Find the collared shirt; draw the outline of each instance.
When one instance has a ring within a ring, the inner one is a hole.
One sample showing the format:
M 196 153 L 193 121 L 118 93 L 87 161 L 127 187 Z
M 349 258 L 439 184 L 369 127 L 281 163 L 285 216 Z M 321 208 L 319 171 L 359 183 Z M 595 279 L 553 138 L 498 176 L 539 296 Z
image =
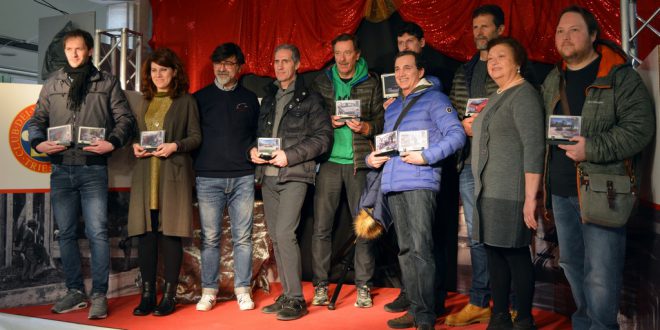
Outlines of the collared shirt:
M 232 91 L 237 87 L 238 83 L 238 81 L 236 81 L 233 85 L 229 87 L 225 87 L 224 85 L 220 83 L 217 77 L 214 80 L 215 85 L 220 89 L 224 91 Z

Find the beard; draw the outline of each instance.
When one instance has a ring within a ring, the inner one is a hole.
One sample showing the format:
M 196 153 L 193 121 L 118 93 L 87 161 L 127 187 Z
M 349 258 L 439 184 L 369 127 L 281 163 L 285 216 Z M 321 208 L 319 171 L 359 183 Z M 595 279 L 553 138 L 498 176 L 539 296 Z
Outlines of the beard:
M 485 50 L 487 50 L 487 48 L 489 40 L 486 38 L 475 38 L 474 42 L 475 42 L 476 49 L 480 51 Z
M 220 83 L 221 85 L 225 85 L 231 81 L 231 77 L 228 74 L 224 73 L 222 74 L 216 74 L 216 78 L 219 84 Z

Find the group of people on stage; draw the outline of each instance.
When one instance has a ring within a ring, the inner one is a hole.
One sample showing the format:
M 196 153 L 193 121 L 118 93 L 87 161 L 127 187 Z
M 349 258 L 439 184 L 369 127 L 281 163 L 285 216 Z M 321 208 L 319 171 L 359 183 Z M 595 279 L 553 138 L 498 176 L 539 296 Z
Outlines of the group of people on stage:
M 268 232 L 273 245 L 282 294 L 261 310 L 283 320 L 296 320 L 309 312 L 302 290 L 301 258 L 296 233 L 308 187 L 315 184 L 312 253 L 314 294 L 310 305 L 327 305 L 334 218 L 343 197 L 355 217 L 369 171 L 382 171 L 379 188 L 392 218 L 398 242 L 403 287 L 398 298 L 384 306 L 387 311 L 405 313 L 386 322 L 392 328 L 431 329 L 445 310 L 445 289 L 439 275 L 446 271 L 441 239 L 436 235 L 439 222 L 458 221 L 437 212 L 443 168 L 458 166 L 459 189 L 470 238 L 472 277 L 469 304 L 445 319 L 453 327 L 488 321 L 488 329 L 535 329 L 531 311 L 534 292 L 534 275 L 529 245 L 537 225 L 537 198 L 543 190 L 544 209 L 553 211 L 561 252 L 560 264 L 570 284 L 577 309 L 571 320 L 575 329 L 616 329 L 626 240 L 625 226 L 611 227 L 582 221 L 579 194 L 582 172 L 607 176 L 625 174 L 625 160 L 635 157 L 649 142 L 655 130 L 652 103 L 646 88 L 619 47 L 600 38 L 600 30 L 592 12 L 574 5 L 563 10 L 556 28 L 555 45 L 562 58 L 539 89 L 527 80 L 527 53 L 518 41 L 506 35 L 502 8 L 488 4 L 474 10 L 471 23 L 477 53 L 456 71 L 449 96 L 443 94 L 441 80 L 427 73 L 422 49 L 425 45 L 423 30 L 415 23 L 406 22 L 398 32 L 394 72 L 400 95 L 384 101 L 380 77 L 369 71 L 355 35 L 341 34 L 332 41 L 335 63 L 324 70 L 309 87 L 297 73 L 301 61 L 299 48 L 291 44 L 277 45 L 272 58 L 276 78 L 260 105 L 255 94 L 237 82 L 246 57 L 235 43 L 220 44 L 210 56 L 216 80 L 190 96 L 187 75 L 177 54 L 164 47 L 148 55 L 141 73 L 142 107 L 131 110 L 116 78 L 95 68 L 90 61 L 94 40 L 85 30 L 70 31 L 63 40 L 67 63 L 45 82 L 28 128 L 31 147 L 51 157 L 51 198 L 68 292 L 51 309 L 58 314 L 90 306 L 89 319 L 106 318 L 110 254 L 107 233 L 107 155 L 130 142 L 137 161 L 133 173 L 128 221 L 129 236 L 137 236 L 142 295 L 133 315 L 168 315 L 175 311 L 177 283 L 183 256 L 182 238 L 192 236 L 193 186 L 197 195 L 201 228 L 201 297 L 195 309 L 209 312 L 217 302 L 222 214 L 228 209 L 233 247 L 235 293 L 240 311 L 256 308 L 251 296 L 252 262 L 252 229 L 255 183 L 260 183 Z M 371 284 L 375 266 L 373 241 L 358 237 L 355 247 L 356 308 L 372 308 Z M 384 156 L 372 147 L 375 135 L 392 132 L 422 131 L 429 139 L 425 149 Z M 581 133 L 566 144 L 548 145 L 545 140 L 549 115 L 581 116 Z M 71 125 L 75 142 L 79 127 L 105 128 L 105 138 L 90 144 L 65 146 L 48 139 L 47 128 Z M 76 226 L 81 209 L 90 246 L 92 287 L 89 299 L 84 289 Z M 342 101 L 359 101 L 360 118 L 341 118 L 334 111 Z M 157 302 L 156 277 L 159 254 L 164 265 L 161 302 Z M 258 148 L 260 139 L 278 139 L 277 148 L 266 155 Z M 151 147 L 140 142 L 143 135 L 164 134 L 163 143 Z M 466 113 L 467 103 L 486 98 L 487 104 L 479 113 Z

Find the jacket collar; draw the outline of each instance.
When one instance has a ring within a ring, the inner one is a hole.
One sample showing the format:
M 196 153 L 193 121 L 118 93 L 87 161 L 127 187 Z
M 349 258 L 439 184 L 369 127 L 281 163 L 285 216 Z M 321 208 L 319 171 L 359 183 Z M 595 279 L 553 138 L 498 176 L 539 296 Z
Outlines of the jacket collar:
M 297 74 L 296 79 L 294 85 L 295 86 L 293 98 L 297 103 L 301 102 L 309 95 L 309 91 L 305 85 L 302 75 Z M 279 87 L 273 83 L 269 83 L 265 88 L 267 94 L 273 96 L 276 94 Z
M 629 62 L 628 57 L 623 50 L 614 43 L 608 40 L 596 40 L 596 51 L 601 57 L 597 75 L 597 79 L 607 77 L 614 70 L 622 66 L 624 66 Z M 563 60 L 556 65 L 563 75 L 567 68 L 565 61 Z
M 92 64 L 92 72 L 90 76 L 90 82 L 93 82 L 100 81 L 102 78 L 100 71 L 94 66 Z M 55 79 L 69 82 L 68 76 L 66 72 L 64 72 L 64 68 L 59 68 L 54 75 Z

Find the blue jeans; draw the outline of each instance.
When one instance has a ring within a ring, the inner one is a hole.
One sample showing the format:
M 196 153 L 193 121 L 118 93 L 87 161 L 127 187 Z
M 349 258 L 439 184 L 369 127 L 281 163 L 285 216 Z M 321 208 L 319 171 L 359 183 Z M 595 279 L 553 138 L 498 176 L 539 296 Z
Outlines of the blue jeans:
M 60 255 L 67 288 L 85 291 L 81 267 L 81 259 L 77 231 L 81 208 L 85 227 L 85 233 L 89 243 L 91 255 L 92 294 L 97 293 L 106 294 L 108 289 L 108 281 L 110 266 L 110 253 L 107 226 L 108 220 L 107 216 L 108 184 L 107 166 L 103 165 L 78 166 L 62 165 L 53 165 L 50 179 L 51 191 L 51 203 L 55 220 L 59 229 L 58 239 L 60 247 Z
M 251 236 L 253 220 L 254 194 L 254 174 L 236 178 L 218 178 L 196 177 L 196 188 L 199 205 L 202 244 L 201 255 L 201 279 L 203 288 L 218 289 L 220 253 L 220 244 L 222 232 L 222 221 L 225 207 L 227 206 L 230 220 L 233 248 L 234 270 L 234 284 L 236 293 L 247 293 L 251 284 L 252 272 L 252 240 Z
M 490 299 L 491 293 L 489 286 L 489 279 L 487 253 L 484 244 L 473 239 L 472 231 L 474 206 L 474 179 L 471 168 L 471 164 L 465 164 L 459 178 L 459 187 L 468 234 L 470 241 L 470 250 L 472 270 L 472 281 L 470 291 L 470 303 L 480 307 L 488 307 Z
M 565 197 L 552 195 L 552 205 L 558 237 L 560 250 L 560 264 L 570 285 L 577 309 L 572 318 L 573 328 L 577 330 L 586 329 L 618 329 L 617 317 L 623 276 L 626 242 L 626 227 L 616 228 L 610 228 L 592 224 L 582 224 L 579 205 L 577 197 Z
M 435 307 L 436 303 L 435 289 L 435 266 L 433 232 L 433 222 L 435 218 L 436 204 L 436 193 L 429 190 L 414 190 L 410 191 L 391 193 L 387 195 L 388 204 L 391 211 L 399 246 L 399 261 L 402 271 L 403 283 L 406 289 L 406 294 L 411 302 L 411 307 L 409 311 L 413 316 L 417 324 L 426 324 L 433 325 L 436 321 Z

